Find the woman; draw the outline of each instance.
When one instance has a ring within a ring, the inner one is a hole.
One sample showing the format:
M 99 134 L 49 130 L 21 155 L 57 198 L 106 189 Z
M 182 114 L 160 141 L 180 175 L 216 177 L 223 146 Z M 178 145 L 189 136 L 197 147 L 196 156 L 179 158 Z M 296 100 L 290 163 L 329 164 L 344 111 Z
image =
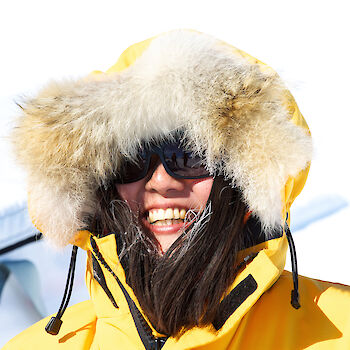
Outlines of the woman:
M 298 276 L 292 241 L 288 227 L 290 206 L 303 187 L 311 158 L 311 140 L 307 126 L 292 97 L 278 77 L 270 68 L 243 52 L 201 33 L 180 30 L 161 35 L 130 47 L 107 73 L 96 73 L 80 81 L 51 84 L 36 98 L 27 102 L 14 136 L 18 157 L 29 171 L 29 206 L 32 220 L 47 238 L 58 245 L 73 244 L 87 250 L 87 285 L 92 299 L 66 309 L 69 297 L 63 301 L 57 315 L 36 324 L 10 342 L 5 349 L 39 348 L 114 349 L 345 349 L 349 348 L 349 322 L 350 288 Z M 293 273 L 283 271 L 288 241 L 292 249 Z M 66 292 L 71 288 L 73 277 L 75 248 L 74 247 Z

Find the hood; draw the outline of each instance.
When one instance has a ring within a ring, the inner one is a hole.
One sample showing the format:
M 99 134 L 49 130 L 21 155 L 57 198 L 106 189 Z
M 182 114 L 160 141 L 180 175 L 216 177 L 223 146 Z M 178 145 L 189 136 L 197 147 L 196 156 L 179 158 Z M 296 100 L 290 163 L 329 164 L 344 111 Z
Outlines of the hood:
M 266 233 L 283 226 L 289 207 L 304 185 L 312 152 L 311 138 L 306 124 L 293 98 L 278 76 L 272 69 L 245 53 L 210 36 L 190 30 L 175 30 L 134 45 L 125 51 L 115 65 L 105 73 L 96 72 L 85 78 L 74 81 L 53 82 L 41 91 L 38 96 L 23 103 L 23 111 L 13 134 L 16 155 L 28 172 L 29 206 L 33 223 L 56 245 L 65 245 L 87 226 L 86 218 L 93 216 L 96 189 L 117 173 L 122 157 L 133 158 L 140 143 L 145 140 L 166 139 L 173 131 L 182 130 L 192 151 L 203 157 L 211 174 L 223 174 L 235 186 L 240 188 L 243 199 L 251 212 L 261 223 Z

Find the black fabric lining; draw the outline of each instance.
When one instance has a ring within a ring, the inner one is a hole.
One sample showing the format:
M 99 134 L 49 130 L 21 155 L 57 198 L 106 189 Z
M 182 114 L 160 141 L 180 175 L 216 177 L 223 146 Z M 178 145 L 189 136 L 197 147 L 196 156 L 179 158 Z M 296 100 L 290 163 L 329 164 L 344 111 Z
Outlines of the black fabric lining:
M 119 308 L 111 292 L 108 287 L 102 270 L 97 260 L 93 254 L 92 256 L 93 276 L 94 278 L 99 284 L 100 285 L 115 308 Z
M 126 278 L 126 282 L 129 286 L 129 260 L 127 256 L 127 254 L 121 255 L 123 247 L 123 242 L 120 234 L 116 233 L 115 236 L 116 244 L 117 248 L 117 252 L 119 260 L 124 270 Z
M 21 247 L 27 244 L 41 240 L 43 237 L 42 233 L 39 232 L 34 235 L 18 242 L 16 242 L 16 243 L 1 249 L 0 250 L 0 255 L 4 254 L 11 251 Z
M 99 239 L 110 235 L 115 233 L 113 232 L 108 232 L 100 233 L 92 232 L 91 230 L 91 232 L 95 237 Z M 88 228 L 87 230 L 89 230 Z
M 135 303 L 129 295 L 127 291 L 123 285 L 120 281 L 118 277 L 113 271 L 104 259 L 101 253 L 99 252 L 97 244 L 91 235 L 90 239 L 93 251 L 97 258 L 104 267 L 110 272 L 117 282 L 125 297 L 127 302 L 135 324 L 137 330 L 141 340 L 146 350 L 160 350 L 164 345 L 168 337 L 161 337 L 157 338 L 153 336 L 152 331 L 150 327 L 137 307 Z
M 217 313 L 217 317 L 214 319 L 213 324 L 214 327 L 218 332 L 228 319 L 245 300 L 256 290 L 258 285 L 253 276 L 250 274 L 236 286 L 221 302 Z
M 249 248 L 269 240 L 276 239 L 282 237 L 283 233 L 282 229 L 277 230 L 273 230 L 270 232 L 268 232 L 268 236 L 266 239 L 266 233 L 263 232 L 261 224 L 259 220 L 252 215 L 251 214 L 244 228 L 244 233 L 243 238 L 244 236 L 243 249 Z

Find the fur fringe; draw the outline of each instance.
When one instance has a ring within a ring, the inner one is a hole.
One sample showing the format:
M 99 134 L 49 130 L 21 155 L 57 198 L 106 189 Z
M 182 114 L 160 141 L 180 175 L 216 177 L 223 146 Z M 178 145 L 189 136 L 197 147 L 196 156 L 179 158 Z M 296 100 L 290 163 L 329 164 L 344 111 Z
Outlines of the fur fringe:
M 311 138 L 307 131 L 291 122 L 291 115 L 287 108 L 289 94 L 277 74 L 267 67 L 250 62 L 235 49 L 215 39 L 203 34 L 180 30 L 161 35 L 153 40 L 150 45 L 132 66 L 119 73 L 98 75 L 75 81 L 55 82 L 50 84 L 36 97 L 26 102 L 13 135 L 13 140 L 17 156 L 29 173 L 30 204 L 33 221 L 37 221 L 43 232 L 58 245 L 65 245 L 72 239 L 76 231 L 85 228 L 86 217 L 94 213 L 95 190 L 117 171 L 122 157 L 134 157 L 138 146 L 142 141 L 169 137 L 169 133 L 179 129 L 184 130 L 191 149 L 205 157 L 208 168 L 212 174 L 222 173 L 234 186 L 238 186 L 248 207 L 261 221 L 266 231 L 280 226 L 282 205 L 280 192 L 289 176 L 294 176 L 308 165 L 311 159 L 312 147 Z

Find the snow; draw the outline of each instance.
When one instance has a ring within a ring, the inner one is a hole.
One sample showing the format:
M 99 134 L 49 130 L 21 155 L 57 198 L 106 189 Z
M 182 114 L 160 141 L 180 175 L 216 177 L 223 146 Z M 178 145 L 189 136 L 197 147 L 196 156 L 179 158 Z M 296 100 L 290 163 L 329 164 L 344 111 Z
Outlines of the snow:
M 348 219 L 350 215 L 349 160 L 350 141 L 349 134 L 348 82 L 350 74 L 348 41 L 349 25 L 345 1 L 304 1 L 282 2 L 277 0 L 237 2 L 228 1 L 200 3 L 186 1 L 168 2 L 152 0 L 119 4 L 106 0 L 97 3 L 88 1 L 13 1 L 0 4 L 2 43 L 0 94 L 0 215 L 11 208 L 22 208 L 26 200 L 25 176 L 22 169 L 15 164 L 7 137 L 18 111 L 15 101 L 20 101 L 22 96 L 33 95 L 49 80 L 83 76 L 94 70 L 105 70 L 114 63 L 121 52 L 130 44 L 174 28 L 194 28 L 222 39 L 266 62 L 279 72 L 291 90 L 312 131 L 315 152 L 308 181 L 302 193 L 293 205 L 291 215 L 293 235 L 297 251 L 299 274 L 350 285 L 348 246 L 350 242 Z M 41 242 L 33 243 L 0 257 L 0 263 L 4 260 L 31 260 L 39 271 L 41 294 L 47 315 L 56 312 L 61 300 L 70 259 L 70 248 L 58 252 Z M 11 274 L 5 285 L 0 302 L 0 346 L 41 317 L 21 285 Z M 84 284 L 85 255 L 79 252 L 77 270 L 71 304 L 88 297 Z M 26 235 L 32 228 L 27 216 L 19 217 L 18 226 Z M 0 226 L 0 243 L 11 236 L 16 231 Z M 289 255 L 286 268 L 290 270 Z

